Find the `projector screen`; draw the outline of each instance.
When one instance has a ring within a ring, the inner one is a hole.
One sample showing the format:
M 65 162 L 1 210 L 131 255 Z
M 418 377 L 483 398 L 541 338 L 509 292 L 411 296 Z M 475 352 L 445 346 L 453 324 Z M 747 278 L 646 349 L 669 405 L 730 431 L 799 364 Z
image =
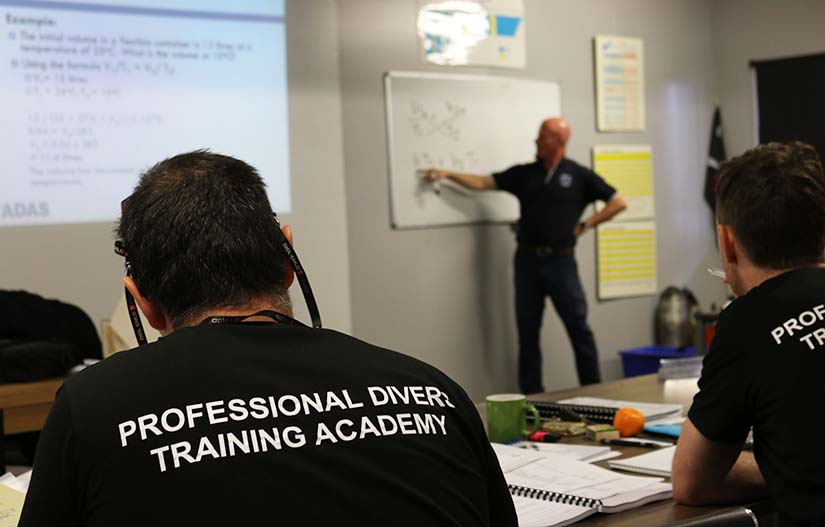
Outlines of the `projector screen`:
M 0 0 L 0 195 L 0 226 L 110 221 L 118 217 L 120 202 L 130 194 L 141 172 L 162 159 L 178 153 L 204 148 L 242 159 L 256 167 L 267 183 L 273 208 L 279 212 L 290 212 L 290 199 L 286 62 L 286 32 L 283 0 L 170 0 L 46 1 Z

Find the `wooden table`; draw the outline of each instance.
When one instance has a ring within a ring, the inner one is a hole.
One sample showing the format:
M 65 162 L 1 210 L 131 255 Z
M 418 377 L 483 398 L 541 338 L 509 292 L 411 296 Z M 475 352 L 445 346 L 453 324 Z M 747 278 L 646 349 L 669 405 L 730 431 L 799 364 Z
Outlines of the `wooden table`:
M 0 411 L 2 411 L 2 431 L 7 434 L 37 431 L 41 430 L 54 401 L 56 392 L 62 384 L 64 379 L 51 379 L 49 380 L 27 383 L 0 384 Z
M 731 521 L 713 524 L 712 519 L 721 515 L 738 516 L 745 513 L 742 506 L 704 506 L 700 507 L 681 505 L 671 499 L 652 503 L 620 513 L 593 515 L 573 525 L 584 527 L 604 526 L 619 527 L 647 527 L 682 524 L 701 525 L 703 519 L 714 525 L 740 525 Z M 684 390 L 670 390 L 672 383 L 667 386 L 658 380 L 656 375 L 652 374 L 582 387 L 528 396 L 530 400 L 550 402 L 580 396 L 598 397 L 612 399 L 656 403 L 679 403 L 688 407 L 691 398 L 685 396 Z M 622 456 L 613 459 L 620 459 L 650 452 L 650 448 L 640 447 L 614 447 L 613 448 L 622 452 Z M 561 440 L 565 442 L 593 445 L 593 442 L 582 437 Z M 756 508 L 760 514 L 771 514 L 771 507 L 760 503 Z M 606 461 L 594 463 L 609 469 Z
M 0 384 L 0 420 L 2 424 L 0 430 L 0 471 L 5 472 L 5 451 L 2 439 L 4 435 L 38 431 L 42 429 L 54 401 L 56 392 L 62 384 L 64 379 L 60 378 L 28 383 L 20 383 Z

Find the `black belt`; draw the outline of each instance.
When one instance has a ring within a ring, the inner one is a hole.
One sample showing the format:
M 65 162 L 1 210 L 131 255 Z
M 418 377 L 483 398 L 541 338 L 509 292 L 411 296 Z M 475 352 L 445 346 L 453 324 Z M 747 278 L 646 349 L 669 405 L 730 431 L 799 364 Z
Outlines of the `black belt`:
M 550 246 L 538 245 L 529 245 L 519 244 L 518 249 L 539 256 L 562 255 L 570 255 L 574 254 L 574 247 L 572 246 L 559 248 Z

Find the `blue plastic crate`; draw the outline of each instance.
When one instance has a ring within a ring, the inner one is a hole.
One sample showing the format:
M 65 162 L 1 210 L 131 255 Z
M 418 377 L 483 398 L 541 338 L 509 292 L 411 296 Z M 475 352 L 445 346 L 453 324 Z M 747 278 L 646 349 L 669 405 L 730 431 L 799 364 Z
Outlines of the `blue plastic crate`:
M 630 377 L 659 372 L 659 359 L 668 359 L 688 357 L 697 355 L 694 347 L 678 348 L 674 346 L 648 346 L 644 347 L 618 351 L 621 357 L 623 370 L 625 377 Z

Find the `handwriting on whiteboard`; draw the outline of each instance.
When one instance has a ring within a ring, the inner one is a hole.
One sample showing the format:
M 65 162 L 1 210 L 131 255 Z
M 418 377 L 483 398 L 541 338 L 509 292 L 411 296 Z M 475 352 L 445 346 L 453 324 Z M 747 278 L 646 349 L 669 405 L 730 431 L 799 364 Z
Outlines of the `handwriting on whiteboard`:
M 467 112 L 466 106 L 448 101 L 438 105 L 426 105 L 420 101 L 412 100 L 410 104 L 410 110 L 409 123 L 414 135 L 418 137 L 442 136 L 456 142 L 461 142 L 461 123 Z

